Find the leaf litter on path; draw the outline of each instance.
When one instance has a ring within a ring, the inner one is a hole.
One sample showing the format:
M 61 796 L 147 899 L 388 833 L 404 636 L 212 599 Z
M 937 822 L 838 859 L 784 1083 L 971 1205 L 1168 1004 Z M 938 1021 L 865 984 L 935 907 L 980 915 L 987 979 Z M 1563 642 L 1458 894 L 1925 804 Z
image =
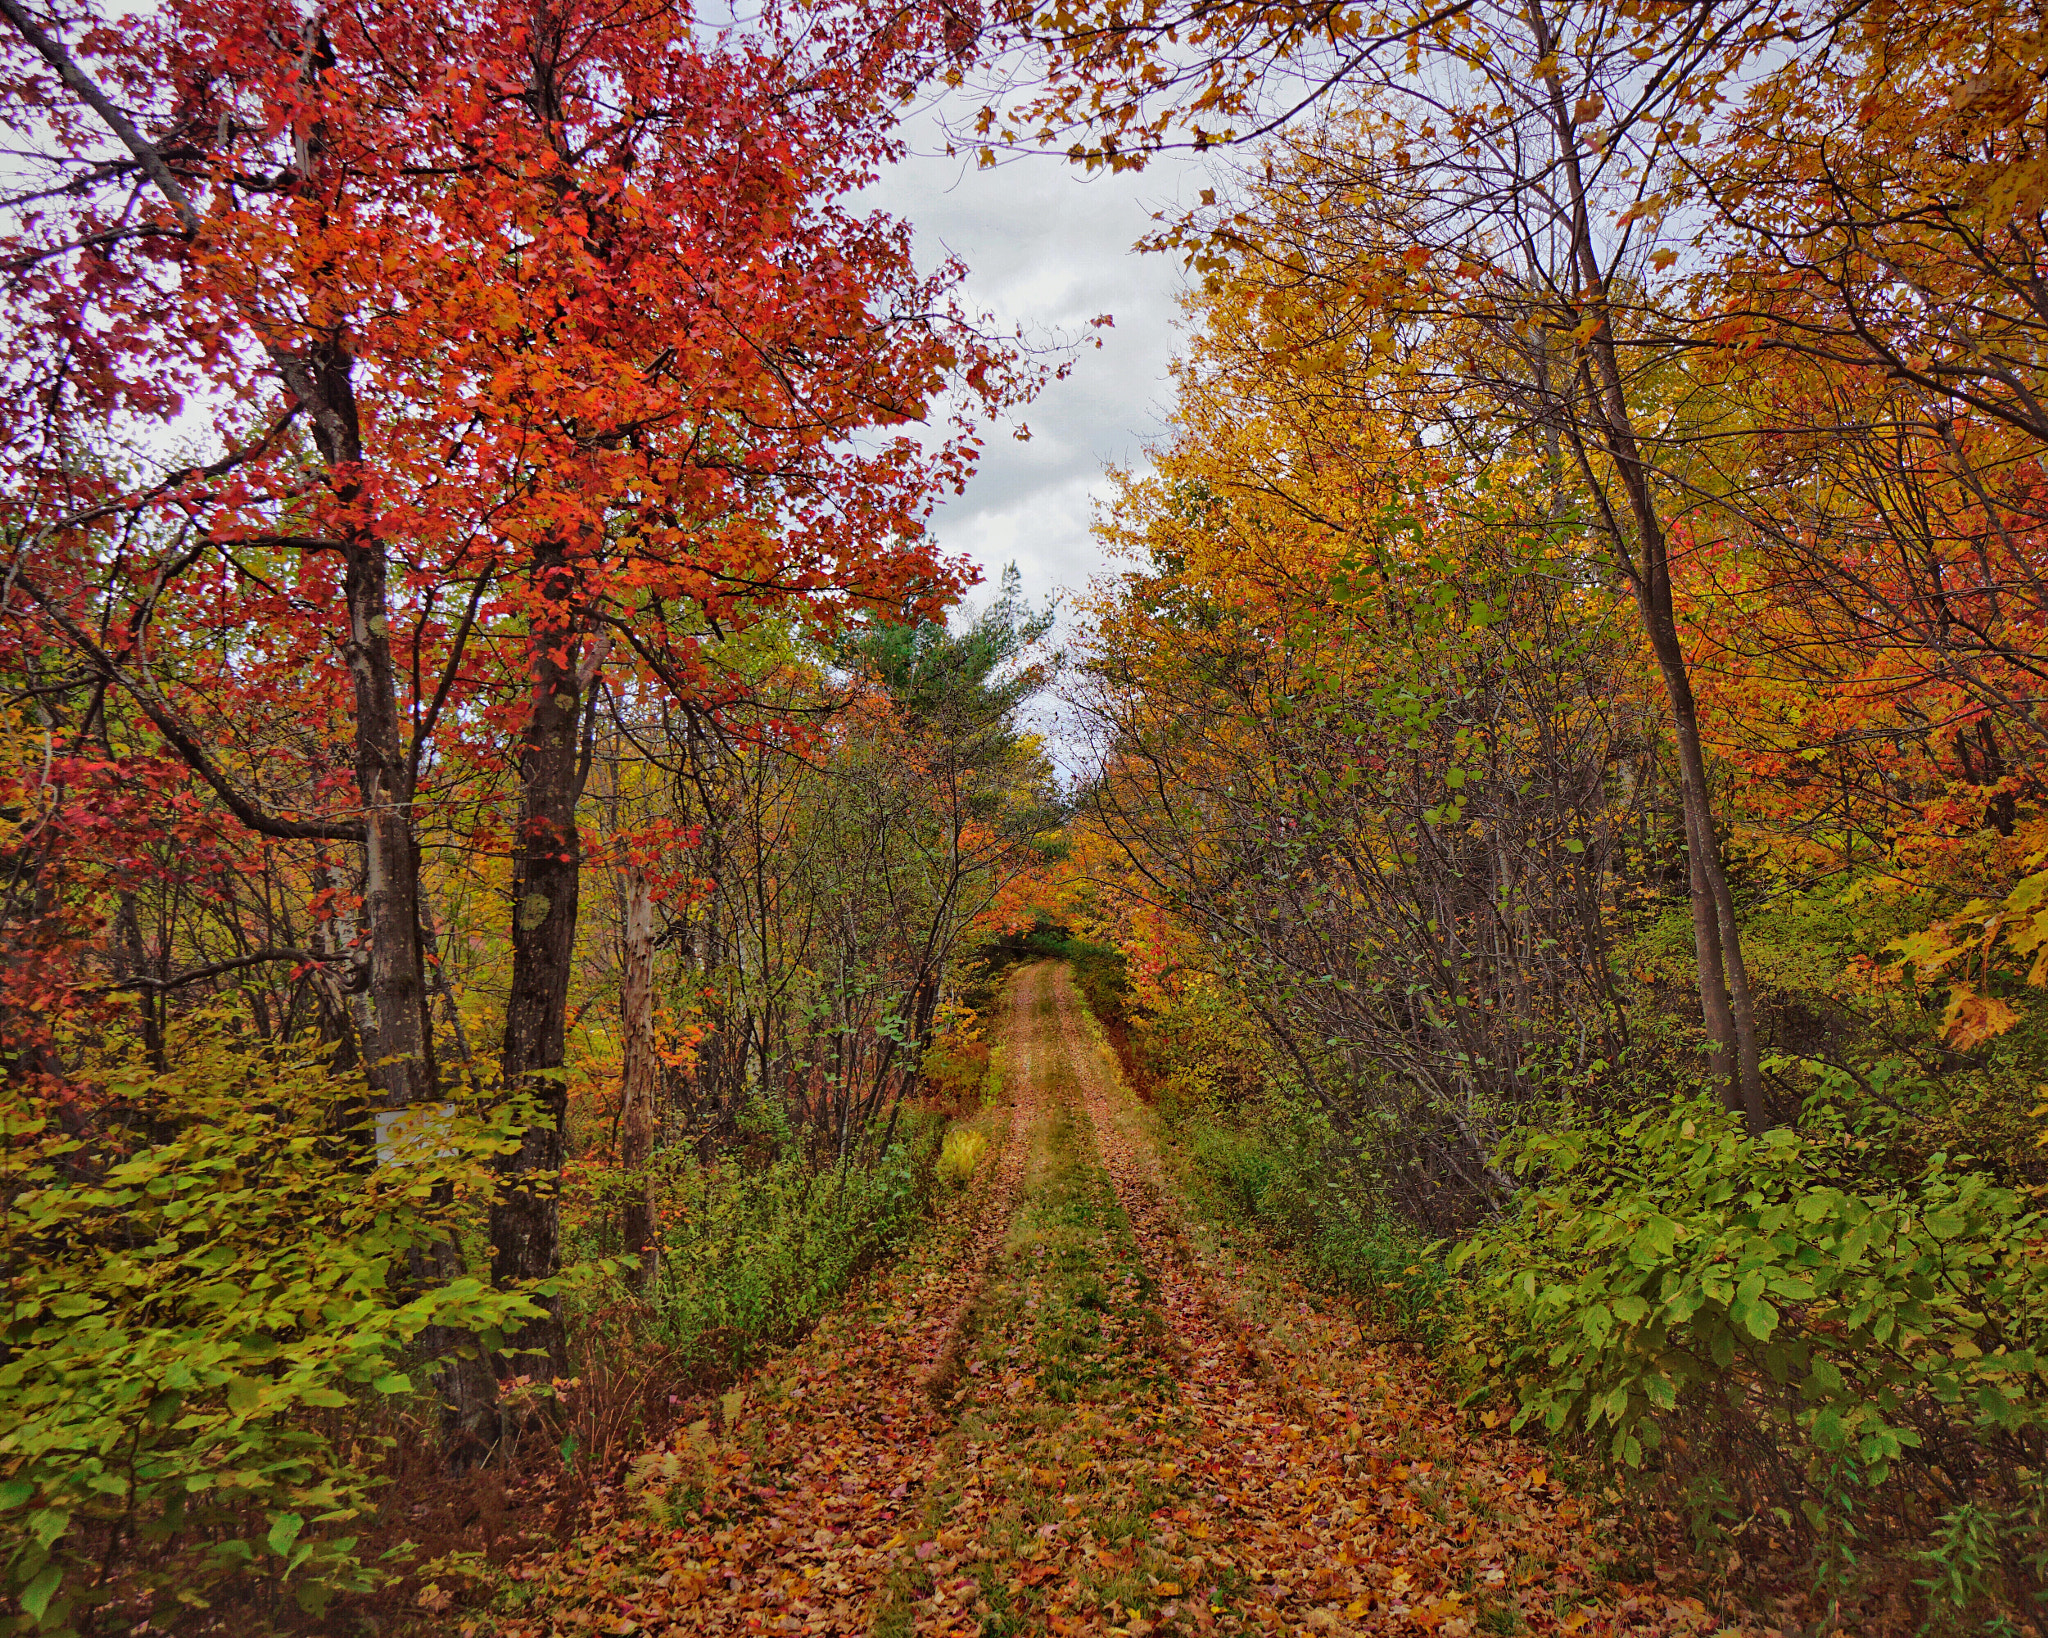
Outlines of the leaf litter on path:
M 945 1213 L 915 1251 L 688 1437 L 640 1459 L 637 1483 L 568 1548 L 522 1568 L 491 1629 L 506 1638 L 561 1632 L 876 1634 L 878 1638 L 1167 1633 L 1705 1634 L 1718 1628 L 1699 1602 L 1604 1578 L 1589 1512 L 1552 1480 L 1539 1450 L 1464 1427 L 1422 1360 L 1368 1337 L 1353 1312 L 1310 1293 L 1185 1210 L 1062 965 L 1043 964 L 1012 981 L 1005 1132 L 966 1199 Z

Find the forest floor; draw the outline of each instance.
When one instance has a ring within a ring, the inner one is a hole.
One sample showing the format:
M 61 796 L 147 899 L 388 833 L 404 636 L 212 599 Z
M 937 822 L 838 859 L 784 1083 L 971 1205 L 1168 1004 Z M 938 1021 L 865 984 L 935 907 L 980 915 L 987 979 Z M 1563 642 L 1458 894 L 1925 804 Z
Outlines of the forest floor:
M 636 1463 L 633 1477 L 565 1547 L 512 1567 L 491 1618 L 462 1626 L 511 1638 L 557 1633 L 982 1635 L 1214 1633 L 1671 1634 L 1725 1631 L 1697 1600 L 1619 1578 L 1585 1504 L 1556 1483 L 1537 1448 L 1466 1427 L 1420 1357 L 1371 1335 L 1354 1308 L 1300 1287 L 1277 1262 L 1189 1208 L 1062 964 L 1027 967 L 1011 982 L 997 1134 L 975 1177 L 910 1255 L 877 1276 L 806 1342 L 716 1403 L 707 1417 Z

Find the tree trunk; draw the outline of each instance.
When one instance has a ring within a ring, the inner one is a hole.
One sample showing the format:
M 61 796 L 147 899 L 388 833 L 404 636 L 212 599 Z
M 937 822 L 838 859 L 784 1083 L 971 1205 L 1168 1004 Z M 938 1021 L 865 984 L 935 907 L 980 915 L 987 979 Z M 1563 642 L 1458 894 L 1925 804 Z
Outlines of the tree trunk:
M 1616 552 L 1629 580 L 1664 683 L 1678 756 L 1703 1022 L 1725 1082 L 1724 1105 L 1743 1115 L 1750 1131 L 1760 1131 L 1766 1122 L 1753 1006 L 1735 918 L 1712 820 L 1712 803 L 1698 731 L 1697 711 L 1673 611 L 1667 539 L 1652 491 L 1650 471 L 1636 438 L 1615 342 L 1608 288 L 1592 233 L 1593 214 L 1580 161 L 1580 134 L 1556 67 L 1557 45 L 1540 0 L 1529 0 L 1528 15 L 1535 55 L 1542 71 L 1569 202 L 1571 255 L 1575 278 L 1575 321 L 1593 324 L 1583 347 L 1581 377 L 1593 412 L 1593 434 L 1617 470 L 1636 537 L 1633 551 L 1603 496 L 1602 505 Z
M 1724 1104 L 1743 1115 L 1751 1131 L 1762 1131 L 1767 1118 L 1762 1096 L 1759 1052 L 1752 1005 L 1729 888 L 1719 854 L 1694 700 L 1668 607 L 1661 611 L 1644 608 L 1668 698 L 1679 764 L 1681 806 L 1685 821 L 1690 896 L 1705 1030 L 1716 1054 L 1715 1069 L 1725 1077 Z
M 365 828 L 363 915 L 369 941 L 361 1047 L 376 1103 L 390 1111 L 434 1100 L 438 1093 L 419 928 L 419 870 L 405 729 L 390 646 L 387 561 L 381 540 L 367 527 L 355 530 L 343 549 L 347 634 L 342 647 L 354 691 L 355 769 Z M 341 474 L 336 497 L 348 505 L 361 499 L 350 477 L 363 460 L 358 413 L 350 379 L 352 359 L 337 341 L 323 341 L 281 371 L 288 386 L 309 411 L 313 435 L 328 470 Z
M 914 1055 L 914 1062 L 921 1062 L 923 1054 L 930 1049 L 934 1033 L 937 1009 L 941 993 L 941 974 L 936 962 L 928 962 L 921 966 L 914 983 L 911 996 L 910 1041 Z
M 638 1280 L 643 1293 L 652 1293 L 658 1274 L 659 1243 L 655 1235 L 652 1180 L 645 1172 L 654 1147 L 657 1102 L 663 1072 L 655 1028 L 655 906 L 645 871 L 628 861 L 623 871 L 623 952 L 621 986 L 623 1058 L 620 1127 L 620 1162 L 629 1179 L 620 1220 L 625 1251 L 639 1259 Z
M 128 976 L 167 977 L 160 963 L 150 961 L 143 939 L 138 906 L 133 892 L 122 891 L 118 896 L 115 922 L 119 933 Z M 138 992 L 138 1009 L 145 1053 L 152 1070 L 159 1075 L 169 1072 L 163 1023 L 163 992 L 143 986 Z
M 414 792 L 406 731 L 390 648 L 387 559 L 381 540 L 364 529 L 346 547 L 344 589 L 349 628 L 344 650 L 354 692 L 356 773 L 364 824 L 362 917 L 367 939 L 367 972 L 357 1012 L 363 1062 L 374 1103 L 394 1114 L 441 1098 L 425 971 L 420 854 L 412 810 Z M 436 1325 L 423 1332 L 419 1345 L 433 1359 L 453 1461 L 477 1460 L 495 1441 L 498 1421 L 494 1378 L 474 1336 Z M 315 436 L 329 465 L 350 469 L 362 458 L 347 356 L 339 347 L 321 347 L 288 383 L 314 407 Z M 409 1260 L 409 1275 L 418 1286 L 447 1283 L 465 1272 L 460 1247 L 448 1240 L 415 1250 Z M 342 499 L 355 500 L 353 488 L 343 487 Z
M 583 781 L 579 742 L 584 680 L 579 675 L 577 638 L 568 609 L 575 575 L 558 543 L 539 549 L 532 577 L 541 601 L 531 638 L 532 702 L 519 753 L 520 809 L 514 838 L 511 917 L 513 962 L 502 1055 L 503 1088 L 531 1099 L 534 1108 L 517 1149 L 499 1163 L 505 1180 L 490 1212 L 494 1280 L 500 1287 L 553 1275 L 559 1252 L 558 1182 L 566 1116 L 565 1059 L 567 1002 L 579 906 L 580 848 L 576 817 Z M 522 1370 L 559 1375 L 565 1363 L 557 1303 L 549 1298 L 547 1319 L 531 1322 L 509 1341 Z
M 1690 897 L 1705 1030 L 1715 1053 L 1715 1070 L 1725 1078 L 1724 1105 L 1741 1114 L 1752 1133 L 1767 1125 L 1753 1005 L 1740 948 L 1740 936 L 1715 832 L 1711 794 L 1698 727 L 1697 707 L 1673 612 L 1668 565 L 1668 545 L 1649 490 L 1647 474 L 1628 425 L 1609 408 L 1605 442 L 1620 471 L 1635 522 L 1640 560 L 1628 564 L 1638 604 L 1666 692 L 1679 770 L 1681 805 L 1685 817 Z M 1603 373 L 1615 384 L 1607 397 L 1617 396 L 1619 376 L 1609 347 L 1603 345 Z

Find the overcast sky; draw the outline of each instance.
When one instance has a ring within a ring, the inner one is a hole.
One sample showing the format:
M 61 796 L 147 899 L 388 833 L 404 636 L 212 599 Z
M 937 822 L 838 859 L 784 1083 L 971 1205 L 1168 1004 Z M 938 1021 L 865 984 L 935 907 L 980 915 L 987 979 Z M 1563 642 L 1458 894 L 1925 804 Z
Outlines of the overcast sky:
M 1016 157 L 990 170 L 942 156 L 935 123 L 925 121 L 918 151 L 884 177 L 866 197 L 914 224 L 924 266 L 949 250 L 970 268 L 963 305 L 992 312 L 1001 325 L 1101 335 L 1103 347 L 1080 350 L 1068 380 L 1054 383 L 1024 413 L 1032 439 L 1018 443 L 1005 428 L 989 438 L 980 470 L 964 494 L 939 512 L 935 532 L 942 548 L 971 555 L 992 584 L 1005 562 L 1016 562 L 1031 600 L 1082 588 L 1101 565 L 1090 530 L 1092 498 L 1106 492 L 1105 467 L 1140 463 L 1145 444 L 1159 435 L 1171 397 L 1166 368 L 1175 352 L 1179 259 L 1133 252 L 1132 244 L 1152 226 L 1152 211 L 1202 184 L 1191 162 L 1168 162 L 1138 174 L 1090 179 L 1056 155 Z M 1087 322 L 1103 312 L 1114 316 L 1114 329 L 1085 333 Z

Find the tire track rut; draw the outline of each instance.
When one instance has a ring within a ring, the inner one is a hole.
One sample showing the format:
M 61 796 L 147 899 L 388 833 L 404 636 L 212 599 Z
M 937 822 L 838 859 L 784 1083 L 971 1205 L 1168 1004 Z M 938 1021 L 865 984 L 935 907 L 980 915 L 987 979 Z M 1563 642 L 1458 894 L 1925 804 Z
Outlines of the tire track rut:
M 641 1461 L 641 1481 L 578 1543 L 530 1569 L 543 1596 L 493 1629 L 509 1638 L 561 1632 L 871 1634 L 876 1638 L 1019 1638 L 1023 1635 L 1215 1633 L 1700 1634 L 1716 1626 L 1698 1603 L 1606 1579 L 1588 1510 L 1557 1485 L 1534 1447 L 1464 1427 L 1425 1361 L 1368 1338 L 1357 1311 L 1295 1285 L 1281 1267 L 1187 1209 L 1146 1114 L 1129 1094 L 1063 966 L 1040 964 L 1014 976 L 1008 995 L 1003 1120 L 975 1184 L 908 1256 L 731 1401 L 715 1435 L 709 1421 Z

